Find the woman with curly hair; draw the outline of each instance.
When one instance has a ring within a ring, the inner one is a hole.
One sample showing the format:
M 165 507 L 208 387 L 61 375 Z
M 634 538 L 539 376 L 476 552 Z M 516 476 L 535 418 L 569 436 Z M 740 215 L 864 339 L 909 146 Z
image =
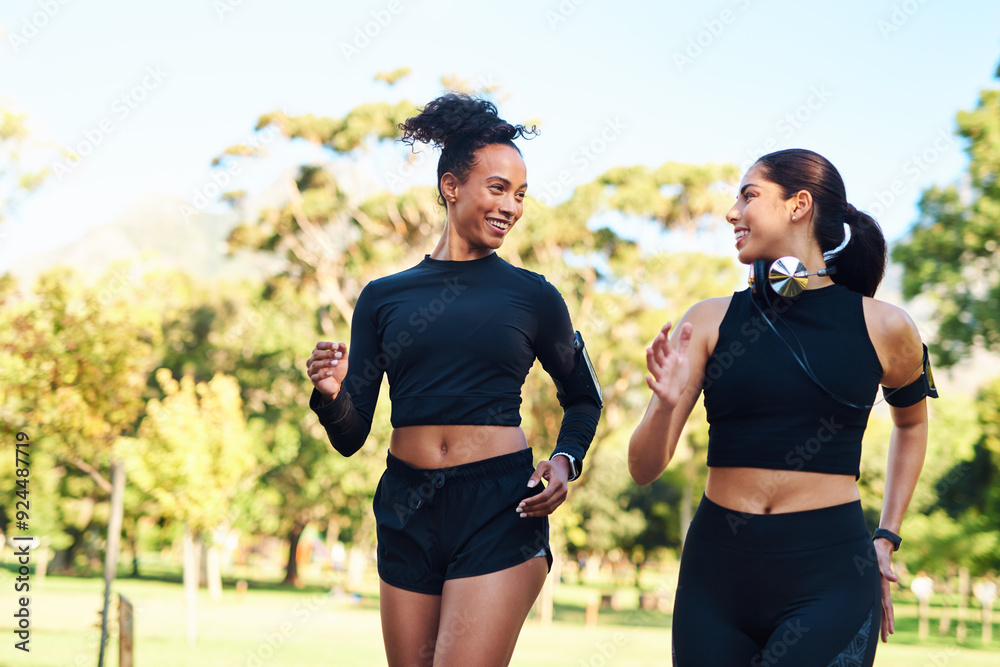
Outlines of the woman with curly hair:
M 465 95 L 447 94 L 432 101 L 418 114 L 400 125 L 404 143 L 430 143 L 442 149 L 437 171 L 439 200 L 447 211 L 438 245 L 415 267 L 368 283 L 358 298 L 351 328 L 350 353 L 345 342 L 319 342 L 307 363 L 314 390 L 310 401 L 337 452 L 349 457 L 363 445 L 369 432 L 383 373 L 389 378 L 392 428 L 385 472 L 374 495 L 382 630 L 389 665 L 508 665 L 519 633 L 551 565 L 547 517 L 566 499 L 568 482 L 576 478 L 598 422 L 602 405 L 599 387 L 560 293 L 540 275 L 508 264 L 495 253 L 521 217 L 527 184 L 525 163 L 513 140 L 535 132 L 500 119 L 493 103 Z M 564 417 L 553 454 L 536 465 L 519 421 L 520 388 L 536 357 L 555 382 Z

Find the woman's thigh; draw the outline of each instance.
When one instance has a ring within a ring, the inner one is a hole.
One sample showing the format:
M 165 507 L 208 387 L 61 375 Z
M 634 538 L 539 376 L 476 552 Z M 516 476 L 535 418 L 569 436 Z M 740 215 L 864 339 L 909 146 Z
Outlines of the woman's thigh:
M 536 557 L 510 568 L 482 575 L 448 580 L 444 585 L 434 661 L 434 667 L 445 667 L 475 665 L 483 667 L 502 667 L 508 665 L 522 626 L 547 576 L 548 566 L 545 557 Z
M 380 610 L 383 638 L 389 667 L 431 667 L 433 663 L 441 610 L 441 596 L 413 592 L 398 588 L 380 581 Z

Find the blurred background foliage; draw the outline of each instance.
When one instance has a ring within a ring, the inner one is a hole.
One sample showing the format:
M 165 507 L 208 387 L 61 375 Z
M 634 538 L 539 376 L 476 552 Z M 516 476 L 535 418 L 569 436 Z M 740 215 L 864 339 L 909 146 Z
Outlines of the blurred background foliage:
M 318 339 L 348 340 L 353 305 L 367 281 L 415 265 L 434 245 L 444 217 L 434 185 L 355 196 L 349 175 L 360 153 L 395 141 L 397 124 L 415 112 L 414 103 L 362 103 L 341 119 L 264 113 L 254 131 L 280 133 L 279 141 L 311 144 L 323 155 L 273 184 L 273 205 L 251 207 L 252 193 L 234 190 L 218 196 L 232 211 L 224 249 L 230 257 L 254 257 L 255 275 L 211 277 L 143 262 L 112 266 L 97 280 L 67 268 L 48 269 L 26 286 L 7 274 L 0 281 L 0 418 L 5 432 L 31 432 L 31 485 L 33 526 L 53 553 L 50 571 L 91 573 L 105 544 L 113 458 L 124 459 L 127 471 L 123 534 L 137 575 L 145 554 L 166 550 L 187 530 L 207 545 L 247 559 L 266 535 L 281 539 L 284 584 L 299 584 L 304 535 L 327 547 L 331 560 L 342 548 L 344 568 L 356 578 L 370 565 L 375 535 L 370 505 L 384 462 L 389 433 L 387 394 L 383 394 L 369 443 L 350 459 L 335 454 L 307 404 L 311 385 L 304 372 L 306 359 Z M 704 488 L 707 429 L 700 404 L 689 422 L 676 460 L 656 483 L 639 488 L 626 472 L 627 441 L 646 404 L 644 349 L 661 327 L 699 300 L 742 289 L 745 273 L 731 258 L 684 251 L 651 251 L 613 222 L 624 220 L 645 230 L 691 235 L 718 228 L 741 175 L 733 165 L 665 163 L 659 166 L 621 166 L 609 170 L 556 203 L 528 196 L 523 219 L 498 254 L 511 263 L 541 273 L 563 293 L 576 327 L 583 332 L 604 389 L 605 411 L 580 480 L 553 519 L 553 542 L 569 562 L 588 563 L 587 571 L 613 563 L 630 571 L 676 561 L 690 515 Z M 892 249 L 906 299 L 915 299 L 928 314 L 925 333 L 943 378 L 947 368 L 1000 347 L 1000 90 L 984 90 L 976 108 L 958 114 L 958 129 L 970 158 L 968 182 L 927 189 L 911 232 Z M 897 558 L 912 572 L 923 570 L 945 576 L 962 567 L 984 577 L 1000 564 L 1000 378 L 932 401 L 928 459 L 904 527 L 905 543 Z M 537 459 L 549 455 L 562 416 L 549 378 L 536 365 L 523 388 L 522 424 Z M 860 486 L 866 513 L 874 525 L 879 514 L 891 424 L 884 409 L 874 410 L 866 436 Z M 19 115 L 0 107 L 0 153 L 13 157 L 1 175 L 0 218 L 46 176 L 16 168 L 17 148 L 27 139 Z M 0 531 L 12 533 L 13 456 L 0 460 Z M 226 148 L 212 164 L 221 172 L 268 159 L 261 145 Z M 407 74 L 402 70 L 382 76 L 390 83 Z M 401 160 L 415 159 L 400 146 Z

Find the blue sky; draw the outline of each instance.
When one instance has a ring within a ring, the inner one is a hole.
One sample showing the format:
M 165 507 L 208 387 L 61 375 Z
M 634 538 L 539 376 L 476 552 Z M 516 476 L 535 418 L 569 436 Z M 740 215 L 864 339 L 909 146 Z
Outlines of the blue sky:
M 981 89 L 998 85 L 993 76 L 1000 58 L 1000 3 L 990 0 L 943 2 L 939 0 L 804 2 L 785 0 L 712 0 L 703 3 L 578 0 L 549 0 L 485 3 L 456 0 L 285 0 L 178 0 L 167 4 L 115 0 L 7 0 L 0 7 L 0 98 L 30 117 L 39 138 L 70 147 L 101 139 L 78 165 L 31 198 L 3 231 L 0 270 L 26 252 L 57 247 L 112 219 L 131 203 L 150 193 L 169 193 L 189 201 L 210 182 L 209 161 L 227 146 L 245 140 L 259 115 L 272 110 L 340 116 L 358 104 L 377 100 L 426 102 L 440 92 L 442 74 L 499 85 L 501 114 L 512 121 L 540 120 L 542 136 L 524 144 L 531 193 L 561 199 L 560 181 L 579 185 L 615 165 L 720 162 L 744 165 L 769 150 L 799 145 L 828 156 L 843 173 L 852 204 L 876 213 L 890 240 L 901 237 L 914 219 L 921 188 L 960 179 L 966 163 L 962 142 L 952 135 L 956 111 L 974 107 Z M 373 80 L 375 73 L 409 65 L 414 73 L 394 89 Z M 368 158 L 385 175 L 402 165 L 401 149 Z M 432 159 L 408 180 L 432 185 Z M 286 160 L 309 154 L 278 151 Z M 720 247 L 732 245 L 727 229 Z

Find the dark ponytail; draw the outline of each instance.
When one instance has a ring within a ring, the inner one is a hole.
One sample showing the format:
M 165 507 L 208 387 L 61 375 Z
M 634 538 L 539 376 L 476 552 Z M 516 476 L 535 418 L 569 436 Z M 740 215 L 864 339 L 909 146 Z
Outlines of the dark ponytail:
M 813 220 L 814 235 L 822 251 L 828 253 L 838 247 L 845 239 L 844 223 L 850 227 L 851 237 L 847 245 L 827 260 L 827 266 L 836 266 L 837 272 L 831 276 L 834 282 L 870 297 L 874 295 L 884 275 L 887 259 L 887 248 L 884 236 L 877 222 L 868 214 L 861 212 L 847 202 L 844 182 L 836 168 L 823 156 L 805 149 L 788 149 L 768 154 L 758 159 L 757 163 L 764 177 L 782 188 L 784 198 L 789 198 L 799 191 L 806 190 L 812 195 L 814 209 Z
M 402 133 L 401 141 L 411 146 L 416 142 L 428 143 L 442 149 L 437 171 L 439 196 L 438 202 L 444 206 L 444 199 L 440 189 L 441 178 L 446 173 L 451 173 L 463 184 L 476 165 L 475 152 L 488 145 L 498 143 L 508 145 L 521 152 L 512 141 L 519 137 L 530 138 L 538 133 L 534 126 L 529 129 L 522 125 L 512 125 L 499 117 L 496 106 L 488 100 L 457 93 L 448 93 L 433 100 L 417 115 L 397 125 Z
M 884 276 L 887 259 L 887 245 L 881 229 L 876 221 L 868 214 L 857 210 L 852 204 L 848 204 L 843 222 L 849 225 L 851 232 L 851 239 L 846 247 L 829 260 L 829 264 L 837 267 L 837 273 L 832 276 L 833 280 L 857 292 L 873 297 Z

